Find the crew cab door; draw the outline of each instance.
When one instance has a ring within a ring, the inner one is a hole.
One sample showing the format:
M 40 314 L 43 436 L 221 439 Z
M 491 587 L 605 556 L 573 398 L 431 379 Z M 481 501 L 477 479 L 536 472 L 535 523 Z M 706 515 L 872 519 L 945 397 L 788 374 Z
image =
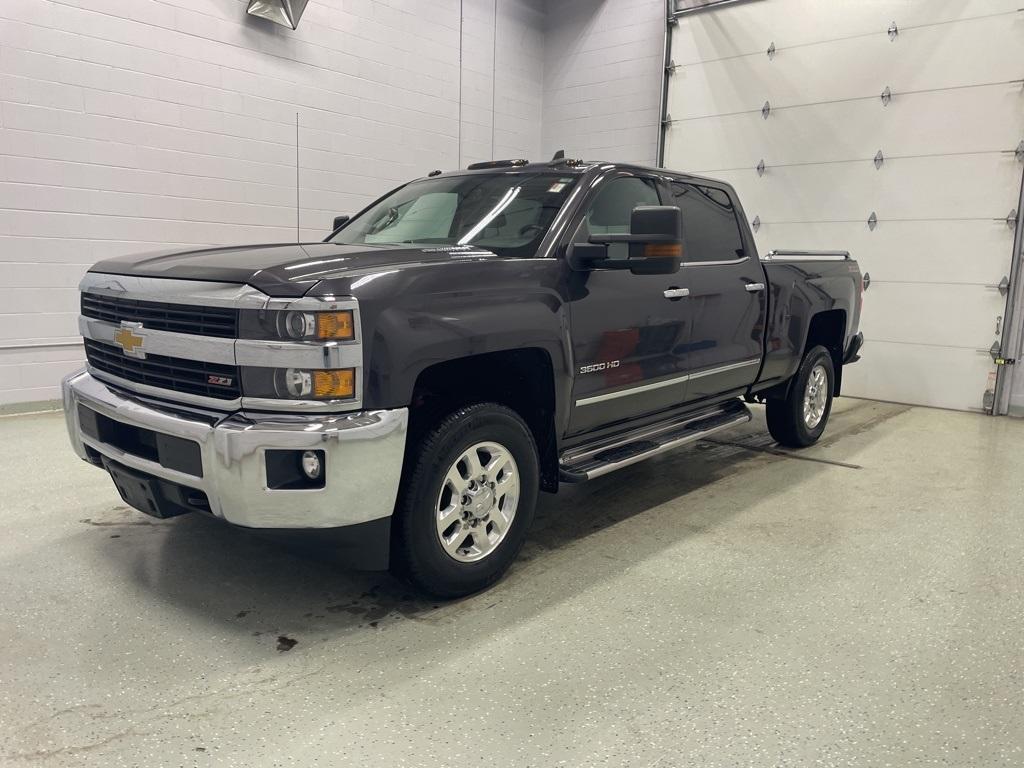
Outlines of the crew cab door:
M 763 342 L 768 296 L 766 276 L 751 239 L 738 218 L 738 207 L 730 190 L 721 187 L 673 181 L 668 184 L 673 203 L 681 209 L 686 246 L 681 274 L 690 292 L 686 300 L 692 314 L 692 331 L 689 339 L 687 361 L 688 384 L 687 401 L 695 402 L 723 394 L 738 394 L 756 380 L 763 357 Z
M 573 407 L 569 422 L 569 434 L 575 434 L 661 410 L 683 402 L 686 396 L 685 351 L 689 335 L 689 310 L 680 273 L 665 275 L 634 275 L 629 270 L 595 269 L 587 271 L 569 271 L 567 291 L 574 358 Z M 592 234 L 629 233 L 631 212 L 638 205 L 663 205 L 655 179 L 624 172 L 613 172 L 601 178 L 594 186 L 576 225 L 570 228 L 569 242 L 586 243 Z M 628 258 L 626 243 L 609 245 L 609 258 Z

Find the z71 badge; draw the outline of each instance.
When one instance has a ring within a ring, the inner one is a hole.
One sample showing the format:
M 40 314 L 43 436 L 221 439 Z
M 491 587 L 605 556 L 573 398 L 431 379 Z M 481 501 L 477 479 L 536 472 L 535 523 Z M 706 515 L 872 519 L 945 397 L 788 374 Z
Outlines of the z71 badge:
M 580 367 L 579 372 L 581 374 L 585 374 L 618 368 L 621 365 L 619 360 L 610 361 L 585 365 Z

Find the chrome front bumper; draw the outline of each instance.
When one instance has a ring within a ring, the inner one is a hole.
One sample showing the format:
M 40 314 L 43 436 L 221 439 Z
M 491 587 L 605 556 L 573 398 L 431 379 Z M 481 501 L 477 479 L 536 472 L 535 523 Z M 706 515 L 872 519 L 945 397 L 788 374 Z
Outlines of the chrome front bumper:
M 206 421 L 140 401 L 81 371 L 67 376 L 62 383 L 65 415 L 73 449 L 85 460 L 95 464 L 96 454 L 142 473 L 205 493 L 213 515 L 233 524 L 247 527 L 280 529 L 337 528 L 380 520 L 392 514 L 400 481 L 408 419 L 408 409 L 369 411 L 335 415 L 237 413 Z M 171 469 L 85 434 L 79 421 L 79 404 L 118 422 L 192 441 L 200 446 L 202 477 Z M 268 489 L 265 453 L 268 449 L 325 450 L 325 486 L 318 489 L 284 490 Z

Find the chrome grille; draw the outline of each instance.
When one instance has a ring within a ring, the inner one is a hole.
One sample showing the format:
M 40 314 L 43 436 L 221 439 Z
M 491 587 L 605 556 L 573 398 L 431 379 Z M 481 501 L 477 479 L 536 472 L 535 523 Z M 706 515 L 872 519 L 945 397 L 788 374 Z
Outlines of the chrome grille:
M 144 360 L 125 356 L 118 348 L 89 339 L 84 339 L 87 361 L 96 371 L 109 374 L 131 382 L 188 394 L 227 400 L 238 398 L 241 394 L 238 366 L 234 366 L 149 354 Z M 224 383 L 212 383 L 214 379 Z
M 214 337 L 237 338 L 238 310 L 233 308 L 187 305 L 129 299 L 92 293 L 83 292 L 81 296 L 81 311 L 83 316 L 114 323 L 123 321 L 140 322 L 148 329 Z

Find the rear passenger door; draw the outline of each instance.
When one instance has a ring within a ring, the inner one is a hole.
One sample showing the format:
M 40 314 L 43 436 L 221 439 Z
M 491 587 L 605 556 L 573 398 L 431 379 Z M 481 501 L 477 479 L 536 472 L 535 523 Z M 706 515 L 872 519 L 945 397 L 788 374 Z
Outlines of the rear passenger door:
M 691 331 L 687 359 L 689 379 L 686 400 L 695 402 L 723 394 L 738 394 L 756 380 L 762 358 L 767 299 L 765 274 L 751 242 L 746 242 L 738 220 L 735 199 L 727 188 L 670 181 L 672 202 L 681 209 L 685 242 L 684 263 L 681 274 L 690 292 Z

